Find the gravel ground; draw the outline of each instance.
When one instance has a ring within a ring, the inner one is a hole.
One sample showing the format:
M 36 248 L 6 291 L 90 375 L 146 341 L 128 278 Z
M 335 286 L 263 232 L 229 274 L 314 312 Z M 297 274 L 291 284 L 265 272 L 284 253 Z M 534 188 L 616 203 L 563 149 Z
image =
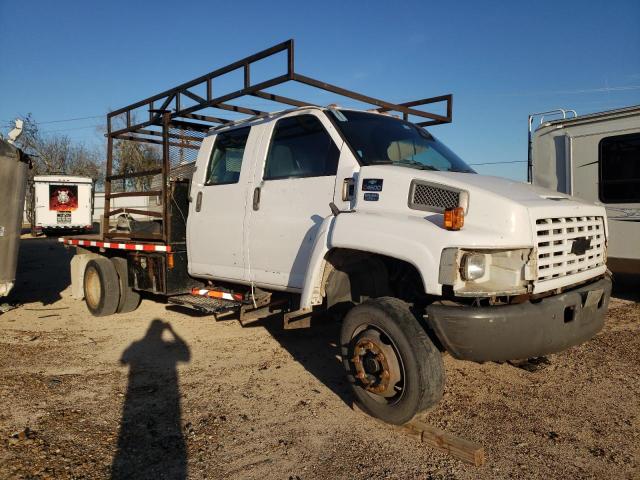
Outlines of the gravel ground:
M 71 254 L 51 239 L 23 239 L 18 282 L 13 299 L 23 306 L 0 316 L 0 478 L 44 479 L 113 478 L 170 478 L 325 479 L 640 478 L 640 305 L 625 299 L 613 300 L 604 330 L 587 344 L 518 367 L 508 364 L 459 362 L 445 355 L 447 386 L 442 403 L 422 416 L 427 423 L 484 445 L 487 461 L 483 467 L 473 467 L 433 450 L 353 409 L 337 356 L 338 323 L 329 323 L 305 331 L 284 332 L 277 321 L 263 321 L 243 329 L 234 318 L 216 321 L 211 317 L 195 315 L 146 298 L 137 312 L 100 319 L 89 316 L 83 303 L 70 298 L 68 264 Z

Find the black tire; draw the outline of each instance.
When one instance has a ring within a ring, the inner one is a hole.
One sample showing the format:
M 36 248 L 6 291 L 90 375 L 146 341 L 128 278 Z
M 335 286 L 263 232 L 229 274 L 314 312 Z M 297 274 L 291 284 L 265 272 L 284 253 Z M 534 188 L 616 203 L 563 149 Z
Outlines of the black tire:
M 400 425 L 409 421 L 418 413 L 437 404 L 442 398 L 445 379 L 442 356 L 411 311 L 407 303 L 393 297 L 382 297 L 369 300 L 353 308 L 346 316 L 341 329 L 340 340 L 342 361 L 357 404 L 365 412 L 388 423 Z M 398 369 L 401 376 L 398 381 Z
M 86 266 L 84 274 L 84 296 L 87 307 L 93 316 L 106 316 L 115 314 L 119 303 L 120 293 L 120 289 L 117 272 L 113 263 L 107 258 L 102 257 L 90 260 Z
M 136 310 L 140 303 L 141 298 L 139 293 L 135 291 L 129 286 L 129 282 L 127 260 L 124 258 L 118 257 L 111 258 L 118 275 L 120 291 L 120 297 L 117 309 L 117 313 L 128 313 Z

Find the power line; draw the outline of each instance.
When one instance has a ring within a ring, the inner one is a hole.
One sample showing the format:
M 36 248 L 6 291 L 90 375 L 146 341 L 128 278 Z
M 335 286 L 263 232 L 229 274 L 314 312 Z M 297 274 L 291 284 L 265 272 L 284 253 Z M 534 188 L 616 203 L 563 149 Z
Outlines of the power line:
M 76 121 L 89 119 L 102 118 L 103 118 L 107 115 L 95 115 L 97 116 L 76 117 L 78 118 L 64 119 L 48 121 L 36 122 L 36 123 L 40 124 L 44 124 L 59 123 Z
M 35 123 L 39 125 L 44 124 L 60 123 L 77 121 L 82 120 L 99 118 L 103 118 L 106 117 L 106 113 L 102 115 L 90 116 L 73 118 L 67 119 L 63 119 L 47 121 L 35 121 Z M 14 121 L 12 120 L 3 120 L 3 122 L 8 123 Z
M 91 128 L 95 128 L 105 126 L 101 124 L 96 124 L 98 125 L 90 125 L 78 127 L 74 127 L 58 129 L 50 130 L 42 130 L 42 133 L 50 133 L 67 131 L 83 129 Z
M 496 162 L 476 163 L 471 163 L 468 165 L 473 166 L 491 165 L 502 164 L 525 163 L 527 163 L 527 160 L 522 160 L 518 161 L 508 161 Z

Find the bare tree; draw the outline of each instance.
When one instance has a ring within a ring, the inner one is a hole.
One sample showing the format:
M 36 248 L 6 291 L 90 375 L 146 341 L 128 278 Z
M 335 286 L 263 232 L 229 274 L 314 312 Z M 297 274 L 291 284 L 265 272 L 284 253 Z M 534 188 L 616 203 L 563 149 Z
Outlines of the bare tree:
M 116 140 L 114 147 L 114 171 L 120 174 L 130 174 L 150 170 L 161 165 L 161 150 L 155 145 L 125 140 Z M 128 179 L 126 184 L 123 183 L 119 186 L 124 190 L 144 191 L 149 189 L 151 185 L 151 177 L 147 176 L 141 176 Z M 112 184 L 112 189 L 117 185 Z
M 159 167 L 162 163 L 162 149 L 158 145 L 136 141 L 121 139 L 115 139 L 113 147 L 113 166 L 112 171 L 117 174 L 131 174 L 154 169 Z M 111 186 L 111 191 L 142 191 L 149 190 L 154 179 L 149 176 L 140 176 L 118 181 L 112 181 Z M 114 128 L 124 128 L 126 124 L 124 116 L 120 115 L 113 118 Z M 137 122 L 134 114 L 130 120 L 133 125 Z
M 23 119 L 24 123 L 23 132 L 16 142 L 20 148 L 33 158 L 34 164 L 32 175 L 57 174 L 88 176 L 100 183 L 104 179 L 103 156 L 98 149 L 88 147 L 81 143 L 74 143 L 67 135 L 53 134 L 47 134 L 41 131 L 37 123 L 29 113 Z

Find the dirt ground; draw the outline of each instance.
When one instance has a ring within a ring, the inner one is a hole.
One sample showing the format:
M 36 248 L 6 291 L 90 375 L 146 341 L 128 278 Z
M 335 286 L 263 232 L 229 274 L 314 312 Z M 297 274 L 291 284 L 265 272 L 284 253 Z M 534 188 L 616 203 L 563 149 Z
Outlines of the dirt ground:
M 423 416 L 428 423 L 484 445 L 487 459 L 485 467 L 474 467 L 437 452 L 353 409 L 337 356 L 338 322 L 295 332 L 284 332 L 276 320 L 242 328 L 236 320 L 196 315 L 147 298 L 135 313 L 98 319 L 90 316 L 82 302 L 70 299 L 69 253 L 53 239 L 23 239 L 18 281 L 12 300 L 23 305 L 0 316 L 0 478 L 66 478 L 319 479 L 640 478 L 640 305 L 628 299 L 613 300 L 604 330 L 589 343 L 520 368 L 507 364 L 472 364 L 445 357 L 447 384 L 443 402 Z

